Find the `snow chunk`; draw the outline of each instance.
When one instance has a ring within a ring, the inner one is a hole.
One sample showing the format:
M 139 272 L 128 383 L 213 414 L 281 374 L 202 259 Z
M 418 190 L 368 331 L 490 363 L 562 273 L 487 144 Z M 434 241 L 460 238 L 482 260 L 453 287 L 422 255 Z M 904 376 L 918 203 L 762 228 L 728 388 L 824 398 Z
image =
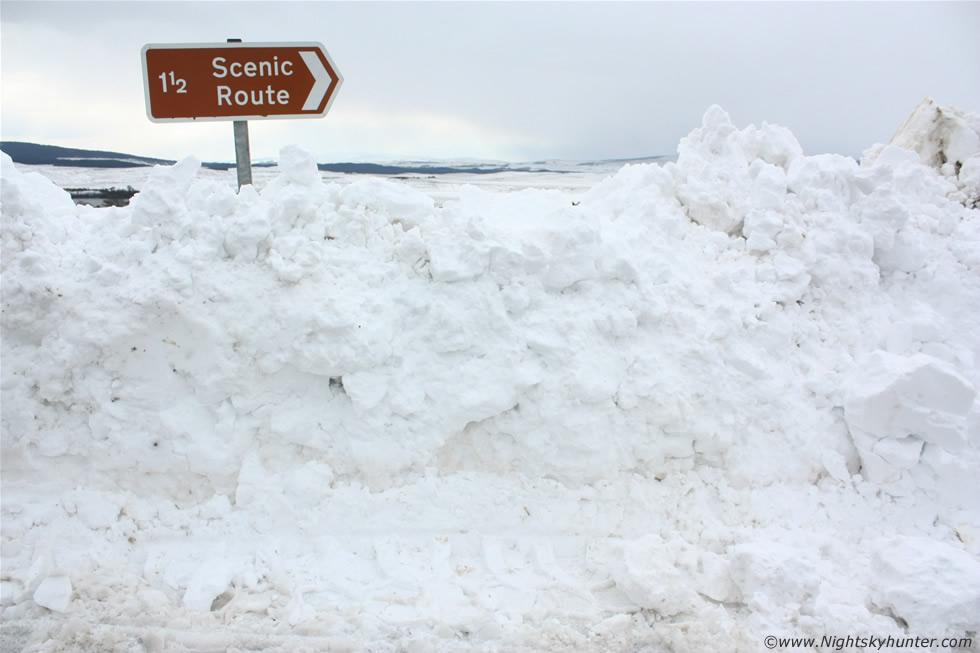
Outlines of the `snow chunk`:
M 746 247 L 751 251 L 768 251 L 777 247 L 775 239 L 783 227 L 783 218 L 778 212 L 753 210 L 746 215 L 742 234 L 746 237 Z
M 387 376 L 372 370 L 366 370 L 345 375 L 343 381 L 345 391 L 350 398 L 356 411 L 361 414 L 377 406 L 382 400 L 387 392 Z
M 56 612 L 62 613 L 66 612 L 72 596 L 73 589 L 70 580 L 67 576 L 49 576 L 40 583 L 33 595 L 33 599 L 37 604 Z
M 870 598 L 880 608 L 890 609 L 908 624 L 909 632 L 952 632 L 956 630 L 977 631 L 980 627 L 980 562 L 965 552 L 950 545 L 923 537 L 900 536 L 879 541 L 872 554 L 872 572 L 870 580 Z
M 967 417 L 977 393 L 971 383 L 944 362 L 925 354 L 904 357 L 879 350 L 860 361 L 856 372 L 845 386 L 845 417 L 848 427 L 879 438 L 901 439 L 911 435 L 953 451 L 962 448 L 967 443 Z
M 763 124 L 761 128 L 751 126 L 741 131 L 736 129 L 727 113 L 718 106 L 712 106 L 704 115 L 702 126 L 683 139 L 678 147 L 679 156 L 676 164 L 668 164 L 665 168 L 674 176 L 676 196 L 685 207 L 691 220 L 711 230 L 732 234 L 737 233 L 751 211 L 782 211 L 786 202 L 787 172 L 792 164 L 802 158 L 802 148 L 789 131 L 777 125 Z M 757 215 L 752 218 L 754 230 L 758 231 L 749 249 L 764 251 L 771 248 L 766 232 L 778 233 L 781 223 L 771 226 L 772 217 L 766 218 Z
M 851 478 L 850 470 L 848 470 L 846 458 L 840 453 L 835 451 L 827 450 L 821 456 L 821 462 L 825 470 L 836 480 L 844 482 Z
M 189 581 L 183 597 L 184 605 L 191 611 L 205 611 L 210 610 L 215 599 L 227 590 L 235 572 L 235 568 L 231 561 L 226 558 L 212 558 L 197 567 Z
M 614 568 L 613 577 L 618 587 L 638 606 L 652 610 L 663 616 L 671 616 L 692 610 L 698 602 L 698 597 L 690 587 L 690 579 L 677 568 L 676 559 L 683 544 L 679 542 L 666 542 L 658 535 L 648 534 L 637 540 L 623 543 L 620 563 Z
M 197 157 L 189 156 L 171 166 L 155 166 L 146 182 L 130 203 L 132 224 L 153 228 L 158 234 L 168 240 L 176 239 L 186 231 L 187 226 L 186 196 L 191 185 L 201 168 L 201 162 Z
M 314 155 L 310 152 L 296 145 L 286 145 L 280 149 L 277 167 L 290 181 L 306 186 L 311 186 L 320 181 L 320 175 Z

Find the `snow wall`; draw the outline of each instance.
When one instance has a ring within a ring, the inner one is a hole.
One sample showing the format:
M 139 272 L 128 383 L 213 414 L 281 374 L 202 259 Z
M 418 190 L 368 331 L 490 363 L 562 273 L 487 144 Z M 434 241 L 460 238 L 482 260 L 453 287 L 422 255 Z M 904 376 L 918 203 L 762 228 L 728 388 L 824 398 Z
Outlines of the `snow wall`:
M 3 621 L 32 623 L 34 645 L 80 635 L 38 626 L 49 612 L 91 616 L 95 599 L 80 589 L 97 578 L 107 588 L 133 568 L 146 592 L 153 591 L 164 624 L 176 609 L 199 632 L 232 596 L 258 595 L 269 569 L 254 551 L 205 560 L 150 544 L 192 532 L 188 524 L 227 524 L 211 541 L 248 539 L 252 531 L 299 533 L 333 511 L 385 527 L 379 497 L 401 496 L 402 512 L 387 527 L 410 529 L 412 511 L 425 521 L 425 501 L 508 501 L 502 488 L 549 486 L 552 513 L 602 487 L 660 487 L 637 499 L 621 493 L 597 505 L 620 513 L 618 541 L 587 571 L 608 578 L 620 601 L 499 617 L 501 608 L 409 621 L 440 643 L 459 637 L 460 623 L 499 622 L 479 642 L 507 641 L 520 625 L 591 634 L 618 614 L 705 620 L 703 610 L 723 610 L 729 632 L 707 642 L 725 648 L 736 622 L 749 649 L 760 646 L 762 623 L 800 626 L 800 614 L 822 614 L 820 624 L 907 624 L 924 636 L 980 628 L 980 582 L 922 606 L 907 597 L 934 575 L 980 581 L 980 497 L 975 480 L 980 469 L 980 217 L 970 196 L 980 177 L 974 116 L 958 142 L 973 146 L 934 167 L 914 150 L 941 149 L 919 119 L 915 138 L 876 148 L 863 164 L 836 154 L 806 157 L 788 129 L 768 124 L 738 130 L 723 110 L 713 106 L 679 146 L 677 164 L 627 166 L 580 197 L 534 188 L 504 194 L 467 186 L 446 206 L 396 181 L 365 177 L 344 185 L 322 183 L 311 155 L 291 145 L 281 151 L 280 174 L 259 192 L 196 179 L 197 159 L 157 168 L 128 208 L 81 208 L 39 174 L 23 174 L 3 155 L 2 310 Z M 745 512 L 711 513 L 726 535 L 713 534 L 693 505 L 690 523 L 668 527 L 629 509 L 671 510 L 696 486 L 696 495 L 716 506 L 749 504 L 762 494 L 791 496 L 804 513 L 832 496 L 844 515 L 917 515 L 878 530 L 891 538 L 872 546 L 858 535 L 833 568 L 847 576 L 853 551 L 866 563 L 846 598 L 820 603 L 819 565 L 799 562 L 814 553 L 796 537 L 753 550 Z M 307 634 L 345 633 L 353 642 L 392 641 L 395 625 L 346 619 L 331 626 L 293 595 L 289 616 L 263 632 L 307 624 Z M 552 535 L 577 535 L 605 518 L 577 512 L 575 519 L 537 524 Z M 697 650 L 704 643 L 688 633 L 655 650 Z M 693 571 L 680 573 L 674 537 L 686 541 Z M 905 579 L 903 557 L 927 562 L 915 580 Z M 262 609 L 240 608 L 260 621 L 275 611 L 272 601 Z M 436 495 L 404 495 L 429 484 Z M 897 618 L 868 613 L 871 604 Z

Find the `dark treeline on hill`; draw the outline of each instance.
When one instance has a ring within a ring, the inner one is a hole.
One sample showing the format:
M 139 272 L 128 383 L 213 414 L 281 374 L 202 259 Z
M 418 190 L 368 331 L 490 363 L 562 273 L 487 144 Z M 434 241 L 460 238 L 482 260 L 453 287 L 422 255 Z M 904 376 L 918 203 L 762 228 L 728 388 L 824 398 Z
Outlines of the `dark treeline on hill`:
M 147 167 L 158 165 L 173 165 L 175 161 L 116 152 L 81 149 L 14 141 L 1 141 L 0 150 L 8 154 L 14 162 L 29 165 L 46 165 L 89 168 L 124 168 Z M 203 162 L 202 167 L 220 170 L 234 168 L 235 164 L 208 162 Z
M 113 152 L 81 149 L 14 141 L 2 141 L 0 145 L 0 150 L 8 154 L 15 163 L 31 165 L 49 165 L 79 167 L 119 168 L 151 166 L 161 164 L 174 164 L 172 161 Z
M 146 167 L 157 165 L 173 165 L 175 161 L 107 151 L 90 150 L 14 141 L 1 141 L 0 149 L 11 157 L 14 162 L 27 165 L 47 165 L 73 167 L 106 168 L 123 168 Z M 393 175 L 408 174 L 421 174 L 432 175 L 457 173 L 488 174 L 510 171 L 525 172 L 533 169 L 525 167 L 512 167 L 504 165 L 476 165 L 460 166 L 432 165 L 423 163 L 412 164 L 342 163 L 317 164 L 321 171 L 351 174 Z M 216 170 L 227 170 L 236 168 L 234 163 L 216 162 L 202 162 L 203 167 Z M 275 163 L 252 163 L 253 167 L 272 167 Z

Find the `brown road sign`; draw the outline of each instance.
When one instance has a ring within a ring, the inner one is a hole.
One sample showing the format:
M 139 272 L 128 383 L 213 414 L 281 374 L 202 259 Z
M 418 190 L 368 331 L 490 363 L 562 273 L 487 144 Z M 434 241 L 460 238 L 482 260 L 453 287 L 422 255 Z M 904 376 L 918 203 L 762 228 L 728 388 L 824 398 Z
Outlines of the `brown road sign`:
M 250 120 L 272 118 L 317 118 L 326 114 L 343 79 L 323 45 L 315 42 L 294 43 L 148 44 L 141 50 L 147 115 L 152 122 L 209 120 Z

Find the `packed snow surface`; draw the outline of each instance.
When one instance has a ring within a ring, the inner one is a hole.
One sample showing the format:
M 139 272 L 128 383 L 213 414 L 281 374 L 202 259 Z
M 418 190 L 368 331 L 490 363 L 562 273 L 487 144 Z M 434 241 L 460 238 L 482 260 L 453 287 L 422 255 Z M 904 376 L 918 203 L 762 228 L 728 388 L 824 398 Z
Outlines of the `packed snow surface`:
M 901 142 L 876 148 L 863 164 L 837 155 L 807 156 L 787 128 L 766 124 L 739 129 L 715 106 L 679 146 L 677 163 L 629 165 L 582 193 L 530 188 L 508 193 L 465 185 L 445 203 L 404 183 L 376 178 L 325 184 L 308 152 L 284 147 L 277 175 L 261 188 L 235 189 L 201 175 L 195 158 L 154 170 L 128 208 L 76 207 L 63 190 L 2 158 L 2 611 L 4 651 L 752 651 L 769 649 L 766 636 L 817 638 L 806 649 L 832 650 L 847 637 L 935 638 L 976 650 L 980 616 L 980 214 L 969 197 L 978 163 L 975 115 L 959 112 L 940 130 L 934 113 L 907 122 Z M 955 132 L 955 148 L 931 141 Z

